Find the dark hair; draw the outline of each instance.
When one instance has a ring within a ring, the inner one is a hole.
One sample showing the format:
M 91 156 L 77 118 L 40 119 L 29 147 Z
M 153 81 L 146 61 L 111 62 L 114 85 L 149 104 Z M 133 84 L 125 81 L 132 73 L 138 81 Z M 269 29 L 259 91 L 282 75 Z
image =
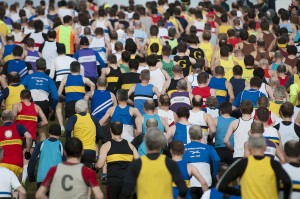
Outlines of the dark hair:
M 220 21 L 224 23 L 228 22 L 228 15 L 224 13 L 225 14 L 222 14 L 220 18 L 222 20 Z
M 241 40 L 246 41 L 248 40 L 249 36 L 248 32 L 244 30 L 242 30 L 239 35 L 241 39 Z
M 7 77 L 8 81 L 8 83 L 20 83 L 20 75 L 17 73 L 9 73 Z
M 147 64 L 150 66 L 156 66 L 157 62 L 157 56 L 153 54 L 151 56 L 150 54 L 147 58 Z
M 80 72 L 80 63 L 77 61 L 73 61 L 70 65 L 70 71 L 74 73 L 79 72 Z
M 166 94 L 162 94 L 161 96 L 160 94 L 159 101 L 162 106 L 170 106 L 171 102 L 170 101 L 170 97 Z
M 250 55 L 246 55 L 244 58 L 244 62 L 245 66 L 254 66 L 254 64 L 255 60 L 253 56 L 249 54 Z
M 233 68 L 233 74 L 236 75 L 240 75 L 240 77 L 243 73 L 243 68 L 239 65 L 235 65 Z
M 118 121 L 115 121 L 111 123 L 110 127 L 112 134 L 117 135 L 121 135 L 123 131 L 123 125 L 122 123 Z
M 115 51 L 122 51 L 123 49 L 123 43 L 119 41 L 118 40 L 115 44 Z
M 139 63 L 137 59 L 132 59 L 130 60 L 128 66 L 129 64 L 129 69 L 131 69 L 138 70 L 139 66 Z
M 121 57 L 122 61 L 128 63 L 130 61 L 131 53 L 128 51 L 123 51 L 121 55 Z
M 224 71 L 224 67 L 222 66 L 216 66 L 215 69 L 215 73 L 218 75 L 224 75 L 225 73 Z
M 13 48 L 13 55 L 16 56 L 21 57 L 23 53 L 23 48 L 21 46 L 17 45 Z
M 188 119 L 190 115 L 189 110 L 185 107 L 179 107 L 176 112 L 176 113 L 179 119 L 180 118 L 184 118 Z
M 260 78 L 262 80 L 264 77 L 264 70 L 262 68 L 258 67 L 257 68 L 253 70 L 253 76 L 256 77 Z
M 67 156 L 67 157 L 71 157 L 80 158 L 82 154 L 83 149 L 83 145 L 80 139 L 79 139 L 75 137 L 70 137 L 72 138 L 67 139 L 65 143 L 64 149 Z
M 170 45 L 168 44 L 167 44 L 163 46 L 162 49 L 162 55 L 167 56 L 168 56 L 172 53 L 172 49 Z
M 269 101 L 267 97 L 266 96 L 262 96 L 258 98 L 257 102 L 257 106 L 267 108 L 269 105 Z
M 171 143 L 170 148 L 170 149 L 174 155 L 183 155 L 185 151 L 184 144 L 180 141 L 175 141 Z
M 54 30 L 49 30 L 48 33 L 48 38 L 50 38 L 55 39 L 56 37 L 56 31 Z
M 262 122 L 267 122 L 269 119 L 269 110 L 267 108 L 263 107 L 259 107 L 256 111 L 256 113 L 258 120 L 260 120 Z
M 127 101 L 128 99 L 128 91 L 124 89 L 119 89 L 116 93 L 116 97 L 118 101 Z
M 112 54 L 108 56 L 107 61 L 111 64 L 117 64 L 117 59 L 116 55 Z
M 277 68 L 277 72 L 280 73 L 284 73 L 285 75 L 286 71 L 286 66 L 284 64 L 280 64 Z
M 203 99 L 199 94 L 199 98 L 197 100 L 195 95 L 193 98 L 192 101 L 193 107 L 202 107 L 203 103 Z
M 152 25 L 150 28 L 150 35 L 153 36 L 157 36 L 159 31 L 158 27 L 156 25 Z
M 158 53 L 159 49 L 159 44 L 157 43 L 152 43 L 150 46 L 150 51 L 153 53 Z
M 289 45 L 287 48 L 287 53 L 290 55 L 296 55 L 297 53 L 297 47 L 294 45 Z
M 206 72 L 202 72 L 200 73 L 199 73 L 197 77 L 197 81 L 199 84 L 203 84 L 207 83 L 207 81 L 209 78 L 208 74 Z
M 26 46 L 29 47 L 34 47 L 34 44 L 35 42 L 33 38 L 28 38 L 26 41 Z
M 57 53 L 60 54 L 65 54 L 66 53 L 66 49 L 64 44 L 62 43 L 58 43 L 57 46 Z
M 220 114 L 231 114 L 232 110 L 232 104 L 229 102 L 224 102 L 220 104 L 219 109 Z
M 72 17 L 68 15 L 67 15 L 63 17 L 63 23 L 65 24 L 66 23 L 70 23 L 72 21 Z
M 220 51 L 220 55 L 223 57 L 228 57 L 229 55 L 229 50 L 227 46 L 223 46 L 225 47 L 221 47 Z
M 127 39 L 125 45 L 125 50 L 130 52 L 131 54 L 135 54 L 137 50 L 137 46 L 135 42 L 131 39 Z
M 261 79 L 258 77 L 252 77 L 250 80 L 250 87 L 253 87 L 260 88 L 262 83 L 262 79 Z
M 284 151 L 287 156 L 287 157 L 291 157 L 298 158 L 300 155 L 300 143 L 298 141 L 292 140 L 287 142 L 286 142 L 284 146 Z
M 30 90 L 26 89 L 25 89 L 21 91 L 20 94 L 20 98 L 22 99 L 26 99 L 30 100 L 31 98 L 31 94 Z
M 293 116 L 294 112 L 294 107 L 292 103 L 290 102 L 284 102 L 280 107 L 279 112 L 282 117 L 291 118 Z
M 36 31 L 42 31 L 44 26 L 43 22 L 40 20 L 38 20 L 34 22 L 34 27 Z
M 46 60 L 44 58 L 40 58 L 36 60 L 36 68 L 37 70 L 46 71 L 47 67 L 46 64 Z
M 186 52 L 187 48 L 187 44 L 184 42 L 180 42 L 177 46 L 178 53 L 179 52 Z
M 244 114 L 251 114 L 253 111 L 253 106 L 252 102 L 248 100 L 245 100 L 241 102 L 240 109 L 243 115 Z

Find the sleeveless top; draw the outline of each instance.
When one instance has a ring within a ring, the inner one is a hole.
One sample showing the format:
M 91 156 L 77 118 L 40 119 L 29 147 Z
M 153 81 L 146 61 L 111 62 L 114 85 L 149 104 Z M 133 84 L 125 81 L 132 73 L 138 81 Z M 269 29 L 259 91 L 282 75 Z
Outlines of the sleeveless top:
M 223 140 L 226 134 L 229 126 L 231 122 L 235 120 L 235 118 L 233 117 L 225 118 L 222 116 L 218 116 L 217 118 L 218 120 L 216 128 L 216 133 L 214 146 L 215 148 L 226 147 Z M 234 142 L 233 135 L 229 139 L 231 146 L 234 146 Z
M 264 95 L 268 97 L 269 96 L 266 90 L 266 88 L 267 84 L 263 82 L 259 90 L 261 92 L 264 94 L 266 94 Z
M 175 141 L 179 141 L 183 142 L 184 145 L 189 143 L 191 142 L 190 137 L 188 132 L 191 125 L 187 125 L 179 123 L 176 123 L 175 125 L 176 129 L 172 140 L 173 142 Z
M 166 119 L 168 126 L 169 124 L 169 127 L 173 126 L 175 123 L 174 112 L 171 110 L 166 111 L 159 108 L 157 110 L 158 117 L 159 116 L 163 118 L 165 118 L 165 121 Z
M 144 86 L 140 84 L 142 83 L 137 83 L 134 92 L 134 107 L 138 109 L 142 115 L 143 113 L 144 115 L 144 103 L 148 100 L 152 100 L 154 95 L 153 90 L 153 86 L 154 85 L 150 84 Z
M 282 146 L 284 146 L 286 142 L 290 141 L 291 140 L 299 141 L 299 138 L 294 129 L 295 122 L 294 124 L 294 122 L 290 122 L 292 123 L 288 125 L 284 125 L 281 121 L 279 124 L 279 131 L 278 129 L 281 138 L 281 142 Z
M 266 51 L 262 52 L 258 50 L 257 51 L 256 50 L 257 54 L 255 58 L 255 59 L 258 63 L 261 59 L 267 59 L 270 65 L 272 62 L 272 61 L 269 55 L 269 51 Z
M 13 57 L 12 53 L 15 46 L 18 46 L 15 44 L 7 44 L 4 46 L 3 59 L 4 57 L 4 62 L 8 61 L 9 60 L 13 59 Z
M 98 53 L 106 64 L 107 62 L 107 58 L 105 44 L 105 38 L 103 37 L 99 38 L 93 37 L 91 42 L 89 46 L 89 48 L 93 49 L 94 51 L 98 52 Z M 101 64 L 97 62 L 97 65 L 99 65 Z
M 113 106 L 113 101 L 112 101 L 110 92 L 106 90 L 95 90 L 93 96 L 91 100 L 91 114 L 99 120 L 103 117 L 109 108 Z
M 96 27 L 99 28 L 97 27 L 103 28 L 103 29 L 105 33 L 109 33 L 109 31 L 105 23 L 106 23 L 106 19 L 101 20 L 97 19 L 96 22 Z
M 299 184 L 300 180 L 300 176 L 299 167 L 294 166 L 288 163 L 286 163 L 282 165 L 283 168 L 287 173 L 290 177 L 292 181 L 292 189 L 291 198 L 294 199 L 300 198 L 300 188 Z
M 272 62 L 271 70 L 277 71 L 278 66 L 284 64 L 282 61 L 280 64 L 278 64 L 274 62 L 273 64 Z
M 200 48 L 194 48 L 190 47 L 188 48 L 190 51 L 189 57 L 196 59 L 200 58 L 204 58 L 205 56 L 205 55 L 202 49 Z
M 119 78 L 122 74 L 120 67 L 117 67 L 115 70 L 113 67 L 109 66 L 110 70 L 109 75 L 108 73 L 106 77 L 107 79 L 107 90 L 114 93 L 116 92 L 116 86 Z
M 267 139 L 279 145 L 279 135 L 277 131 L 278 130 L 271 126 L 267 127 L 264 127 L 264 131 L 263 136 Z
M 206 103 L 207 97 L 208 99 L 211 95 L 210 91 L 210 87 L 206 86 L 204 87 L 194 87 L 192 91 L 192 93 L 195 97 L 195 95 L 200 95 L 203 99 L 203 103 L 202 108 L 205 108 L 206 107 Z
M 142 132 L 144 135 L 147 131 L 146 123 L 148 119 L 153 118 L 158 122 L 158 127 L 161 132 L 165 132 L 164 126 L 163 125 L 158 114 L 148 115 L 150 114 L 143 114 L 144 122 L 143 120 L 142 128 Z
M 35 50 L 34 51 L 28 50 L 27 51 L 27 56 L 25 57 L 25 61 L 30 63 L 32 67 L 32 69 L 35 73 L 36 69 L 36 62 L 40 57 L 39 52 Z
M 43 36 L 43 32 L 37 32 L 39 33 L 34 32 L 32 34 L 31 32 L 29 38 L 35 39 L 34 40 L 34 50 L 38 51 L 39 46 L 41 46 L 44 42 L 45 41 Z
M 295 67 L 298 60 L 298 58 L 296 57 L 293 59 L 291 59 L 288 57 L 287 56 L 284 63 L 291 66 L 293 69 Z
M 199 46 L 203 51 L 206 58 L 208 62 L 208 67 L 210 67 L 211 59 L 212 61 L 213 52 L 213 48 L 211 43 L 209 42 L 201 42 Z
M 172 70 L 174 66 L 174 61 L 172 60 L 171 59 L 169 63 L 168 63 L 163 60 L 159 61 L 162 63 L 162 67 L 168 74 L 172 79 L 174 77 L 172 71 Z
M 170 82 L 170 84 L 166 91 L 169 96 L 171 96 L 171 94 L 177 91 L 177 84 L 180 79 L 175 80 L 173 77 Z
M 161 93 L 164 84 L 165 82 L 165 77 L 161 69 L 161 68 L 158 67 L 154 70 L 150 70 L 150 79 L 149 83 L 158 88 L 158 89 Z
M 126 171 L 129 165 L 133 160 L 133 152 L 129 146 L 129 144 L 127 140 L 123 139 L 120 141 L 116 141 L 112 139 L 110 139 L 111 146 L 108 152 L 107 153 L 106 164 L 107 162 L 107 178 L 109 182 L 117 181 L 121 181 L 125 178 Z
M 190 56 L 180 56 L 176 55 L 173 60 L 178 63 L 178 66 L 179 64 L 182 68 L 183 73 L 184 77 L 188 76 L 191 71 L 191 63 L 189 57 Z
M 75 75 L 69 74 L 67 77 L 65 86 L 65 90 L 66 102 L 75 101 L 83 99 L 85 95 L 85 85 L 83 81 L 83 77 L 80 75 Z
M 97 64 L 96 60 L 95 51 L 91 49 L 87 49 L 86 48 L 78 50 L 79 55 L 78 58 L 78 62 L 81 63 L 84 68 L 84 76 L 90 78 L 98 78 Z
M 85 182 L 82 176 L 82 167 L 85 166 L 81 163 L 77 164 L 67 165 L 63 163 L 59 163 L 58 165 L 51 184 L 50 186 L 50 190 L 49 199 L 65 198 L 80 199 L 87 198 L 88 196 L 88 186 Z M 69 183 L 70 184 L 65 184 L 65 183 Z
M 245 55 L 251 54 L 251 53 L 255 51 L 255 48 L 253 44 L 250 44 L 243 42 L 242 41 L 243 45 L 243 49 L 242 50 Z
M 254 68 L 245 68 L 247 67 L 243 68 L 243 73 L 242 78 L 246 80 L 247 82 L 251 82 L 250 81 L 253 76 L 253 74 Z
M 226 101 L 227 95 L 226 83 L 226 79 L 224 78 L 220 78 L 212 77 L 210 81 L 208 86 L 213 89 L 215 89 L 216 95 L 218 102 L 218 104 L 222 104 L 221 103 Z
M 233 70 L 232 72 L 234 65 L 234 64 L 233 60 L 228 60 L 230 59 L 226 60 L 220 59 L 220 65 L 224 67 L 224 71 L 225 73 L 224 77 L 228 80 L 230 80 L 230 79 L 233 75 Z
M 187 78 L 187 79 L 190 83 L 193 89 L 194 88 L 198 86 L 197 78 L 198 74 L 190 74 L 192 75 L 188 75 Z
M 6 109 L 8 110 L 12 110 L 13 103 L 14 104 L 16 104 L 21 102 L 20 95 L 21 91 L 25 89 L 25 87 L 21 84 L 17 85 L 10 85 L 8 86 L 9 92 L 9 94 L 5 100 Z
M 60 25 L 57 30 L 56 42 L 57 41 L 59 43 L 63 43 L 65 46 L 66 50 L 66 54 L 74 54 L 74 39 L 75 35 L 73 31 L 72 26 L 68 26 Z
M 275 37 L 272 33 L 268 33 L 262 32 L 263 36 L 263 40 L 265 41 L 265 49 L 268 50 L 270 46 L 275 39 Z
M 19 134 L 16 127 L 16 124 L 12 124 L 8 126 L 0 126 L 1 135 L 0 133 L 0 145 L 3 149 L 3 157 L 1 163 L 3 163 L 15 165 L 21 168 L 23 168 L 23 157 L 22 138 Z
M 185 181 L 186 185 L 188 189 L 188 190 L 187 194 L 185 198 L 187 199 L 191 199 L 191 196 L 189 191 L 190 185 L 190 181 L 191 177 L 188 172 L 188 162 L 184 160 L 179 160 L 181 161 L 176 161 L 177 164 L 180 170 L 180 172 L 182 176 Z M 178 188 L 177 188 L 175 183 L 173 183 L 173 199 L 177 199 L 178 197 L 179 192 Z
M 161 55 L 162 51 L 162 46 L 160 42 L 160 39 L 157 37 L 149 37 L 149 42 L 147 50 L 147 53 L 148 57 L 151 53 L 151 52 L 150 48 L 153 43 L 157 43 L 159 47 L 159 52 L 158 50 L 157 55 Z
M 57 43 L 54 41 L 45 41 L 43 49 L 41 53 L 43 58 L 46 60 L 47 68 L 50 69 L 52 65 L 52 60 L 53 60 L 58 56 L 57 49 Z
M 244 157 L 244 143 L 248 140 L 249 136 L 248 132 L 251 128 L 251 125 L 253 121 L 253 117 L 249 120 L 244 120 L 241 118 L 239 118 L 239 123 L 237 129 L 235 130 L 233 134 L 234 136 L 234 150 L 233 157 L 235 158 Z
M 23 39 L 22 35 L 23 33 L 21 31 L 17 33 L 13 31 L 11 34 L 14 36 L 15 42 L 13 43 L 17 44 L 21 44 L 21 43 Z
M 230 82 L 233 86 L 234 84 L 233 88 L 234 96 L 237 97 L 237 95 L 245 89 L 245 81 L 247 80 L 243 79 L 237 79 L 233 77 L 230 80 Z
M 37 113 L 33 102 L 32 101 L 28 107 L 24 102 L 21 102 L 22 108 L 20 112 L 19 111 L 16 117 L 16 124 L 20 124 L 24 126 L 28 131 L 32 137 L 33 140 L 36 140 L 36 136 L 38 121 L 38 115 Z
M 190 115 L 190 116 L 188 120 L 192 125 L 199 125 L 202 129 L 203 132 L 207 132 L 208 131 L 208 127 L 206 122 L 204 120 L 204 113 L 206 112 L 202 111 L 199 111 L 195 112 L 191 110 L 189 111 Z
M 62 162 L 63 150 L 62 144 L 60 140 L 57 140 L 53 142 L 49 141 L 49 139 L 45 139 L 47 140 L 44 140 L 41 146 L 40 151 L 39 160 L 40 158 L 37 174 L 37 182 L 43 182 L 50 168 Z
M 187 109 L 191 110 L 192 108 L 189 96 L 189 92 L 185 91 L 181 92 L 178 91 L 174 92 L 173 92 L 170 97 L 171 99 L 171 104 L 170 109 L 175 112 L 176 112 L 178 108 L 182 107 L 186 107 Z
M 111 123 L 117 121 L 121 122 L 124 125 L 133 125 L 134 120 L 132 116 L 130 114 L 129 109 L 130 111 L 130 107 L 129 105 L 125 106 L 127 107 L 121 108 L 118 104 L 115 108 L 114 112 L 111 118 Z

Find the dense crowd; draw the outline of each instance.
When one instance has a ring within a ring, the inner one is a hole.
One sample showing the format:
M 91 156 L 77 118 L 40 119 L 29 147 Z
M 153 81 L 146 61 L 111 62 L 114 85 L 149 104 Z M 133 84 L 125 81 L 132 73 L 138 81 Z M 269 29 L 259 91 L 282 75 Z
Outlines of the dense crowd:
M 142 5 L 136 5 L 133 0 L 129 0 L 129 6 L 104 4 L 98 5 L 92 1 L 41 0 L 39 5 L 34 5 L 31 0 L 26 0 L 25 4 L 0 2 L 0 59 L 1 70 L 0 81 L 1 87 L 0 96 L 2 125 L 0 129 L 0 198 L 28 198 L 28 192 L 34 192 L 36 198 L 121 199 L 136 197 L 140 199 L 169 199 L 173 198 L 210 199 L 251 199 L 300 198 L 300 16 L 300 0 L 293 0 L 276 12 L 274 0 L 245 0 L 231 1 L 231 6 L 224 0 L 200 0 L 197 7 L 190 7 L 191 0 L 178 0 L 171 4 L 168 0 L 149 1 Z M 33 181 L 37 184 L 35 190 L 24 190 Z M 106 186 L 105 192 L 98 182 Z

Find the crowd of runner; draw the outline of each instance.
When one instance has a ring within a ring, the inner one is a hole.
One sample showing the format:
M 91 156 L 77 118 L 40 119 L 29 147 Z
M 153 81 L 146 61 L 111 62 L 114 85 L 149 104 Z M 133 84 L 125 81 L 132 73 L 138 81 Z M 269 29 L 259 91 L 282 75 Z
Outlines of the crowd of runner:
M 0 132 L 0 198 L 26 198 L 26 188 L 28 183 L 36 182 L 36 190 L 29 190 L 35 193 L 35 198 L 97 198 L 122 199 L 134 197 L 141 199 L 169 199 L 173 198 L 210 199 L 253 199 L 300 199 L 300 0 L 293 0 L 276 12 L 272 0 L 258 0 L 254 3 L 248 0 L 231 1 L 231 6 L 224 0 L 204 0 L 199 2 L 197 7 L 190 7 L 190 0 L 182 0 L 171 3 L 166 0 L 150 1 L 142 5 L 136 5 L 133 0 L 129 0 L 129 6 L 104 4 L 99 6 L 92 1 L 41 0 L 39 5 L 33 5 L 32 0 L 26 0 L 25 4 L 0 2 L 0 36 L 1 84 L 0 101 L 2 110 Z M 100 188 L 99 182 L 106 187 L 105 191 Z

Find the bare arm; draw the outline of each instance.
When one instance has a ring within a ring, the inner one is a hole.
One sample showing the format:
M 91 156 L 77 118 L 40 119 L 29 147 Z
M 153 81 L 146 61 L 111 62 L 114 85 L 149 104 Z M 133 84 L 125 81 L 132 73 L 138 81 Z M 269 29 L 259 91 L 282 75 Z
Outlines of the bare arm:
M 65 87 L 67 77 L 64 77 L 61 82 L 58 90 L 58 96 L 61 96 L 63 91 Z
M 212 139 L 215 135 L 216 131 L 216 127 L 211 116 L 212 115 L 210 115 L 206 113 L 205 112 L 204 117 L 205 121 L 207 124 L 209 128 L 210 139 L 211 137 Z
M 47 195 L 45 194 L 49 191 L 48 190 L 45 186 L 41 185 L 36 193 L 36 199 L 48 199 Z
M 42 120 L 39 124 L 38 126 L 41 127 L 46 126 L 48 123 L 47 119 L 45 115 L 41 109 L 40 106 L 36 105 L 35 104 L 35 108 L 38 115 L 41 119 Z
M 91 80 L 87 78 L 83 78 L 85 85 L 86 85 L 90 87 L 90 91 L 93 92 L 95 89 L 95 85 Z
M 26 190 L 22 187 L 24 186 L 19 186 L 16 190 L 19 194 L 19 199 L 26 199 Z
M 96 186 L 92 188 L 92 191 L 95 197 L 95 199 L 103 199 L 103 197 L 104 199 L 103 194 L 99 186 Z
M 236 126 L 238 122 L 238 120 L 234 120 L 236 121 L 231 122 L 229 126 L 226 134 L 224 138 L 224 143 L 228 149 L 229 148 L 232 151 L 234 151 L 233 146 L 231 146 L 230 141 L 229 142 L 231 136 L 235 130 L 236 128 Z
M 230 99 L 230 102 L 233 102 L 234 100 L 234 96 L 232 84 L 230 82 L 226 81 L 226 85 Z
M 107 156 L 107 152 L 109 151 L 111 145 L 110 141 L 102 145 L 102 147 L 100 149 L 99 154 L 99 158 L 95 166 L 97 168 L 102 168 L 105 164 Z
M 106 113 L 99 122 L 100 124 L 100 126 L 105 126 L 106 125 L 114 110 L 114 107 L 112 107 L 108 109 Z
M 202 176 L 199 171 L 196 167 L 190 164 L 188 164 L 188 169 L 191 173 L 192 177 L 193 176 L 200 182 L 203 192 L 207 191 L 209 189 L 208 185 L 206 181 Z
M 144 119 L 143 116 L 139 116 L 141 117 L 137 117 L 135 120 L 136 126 L 136 134 L 138 135 L 142 133 L 142 124 Z

